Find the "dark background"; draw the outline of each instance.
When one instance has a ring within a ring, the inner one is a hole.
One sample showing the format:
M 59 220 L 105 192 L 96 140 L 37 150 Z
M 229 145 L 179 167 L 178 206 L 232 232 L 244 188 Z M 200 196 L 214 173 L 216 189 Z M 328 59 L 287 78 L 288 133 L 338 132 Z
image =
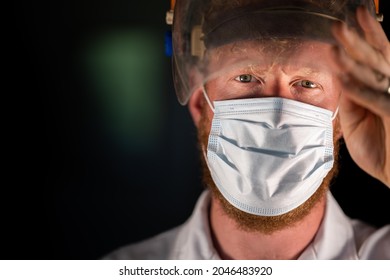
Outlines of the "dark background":
M 1 259 L 97 259 L 120 246 L 148 237 L 184 222 L 191 212 L 197 197 L 203 188 L 201 184 L 195 131 L 186 108 L 178 105 L 172 85 L 170 58 L 164 55 L 164 33 L 169 29 L 165 22 L 165 13 L 169 7 L 169 1 L 127 1 L 123 0 L 99 1 L 84 0 L 74 1 L 17 1 L 12 8 L 3 10 L 8 19 L 4 27 L 3 44 L 7 49 L 3 53 L 3 102 L 3 172 L 1 221 Z M 341 172 L 331 189 L 347 214 L 378 226 L 389 222 L 390 204 L 390 192 L 386 187 L 361 171 L 351 160 L 344 146 L 341 153 Z

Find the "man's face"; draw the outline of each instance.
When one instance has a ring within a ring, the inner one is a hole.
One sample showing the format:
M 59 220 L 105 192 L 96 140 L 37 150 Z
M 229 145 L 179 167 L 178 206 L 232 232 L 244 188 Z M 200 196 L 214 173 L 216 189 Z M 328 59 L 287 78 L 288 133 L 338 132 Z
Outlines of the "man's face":
M 315 41 L 272 40 L 260 43 L 255 41 L 248 41 L 225 45 L 208 52 L 207 57 L 207 76 L 204 81 L 207 93 L 211 101 L 218 100 L 239 99 L 261 97 L 282 97 L 299 101 L 330 110 L 335 111 L 338 105 L 338 101 L 341 89 L 338 79 L 339 68 L 333 61 L 333 53 L 331 44 Z
M 205 88 L 210 101 L 221 100 L 266 97 L 281 97 L 299 101 L 330 110 L 335 112 L 338 106 L 338 101 L 341 91 L 341 87 L 338 81 L 338 70 L 333 61 L 331 45 L 319 42 L 303 42 L 280 41 L 260 44 L 252 42 L 243 42 L 223 46 L 208 53 L 208 77 L 205 83 Z M 319 200 L 323 199 L 331 180 L 337 171 L 337 160 L 338 146 L 335 138 L 335 166 L 324 180 L 322 185 L 312 197 L 302 205 L 288 213 L 279 216 L 269 217 L 262 217 L 246 213 L 234 207 L 222 196 L 212 180 L 207 166 L 204 161 L 204 180 L 229 216 L 233 218 L 242 229 L 250 231 L 260 231 L 266 233 L 270 233 L 292 225 L 306 216 Z M 202 116 L 199 126 L 199 140 L 201 147 L 206 150 L 213 112 L 206 104 L 203 108 Z M 336 121 L 334 135 L 338 135 L 339 126 Z

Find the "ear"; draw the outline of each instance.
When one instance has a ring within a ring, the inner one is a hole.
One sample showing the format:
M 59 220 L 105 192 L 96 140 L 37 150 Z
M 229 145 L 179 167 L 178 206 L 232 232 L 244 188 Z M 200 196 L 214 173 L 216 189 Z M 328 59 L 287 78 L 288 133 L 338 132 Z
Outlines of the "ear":
M 199 89 L 195 90 L 189 100 L 188 105 L 189 110 L 195 125 L 198 128 L 201 117 L 203 110 L 203 106 L 205 106 L 204 96 L 203 95 L 202 88 L 197 88 Z

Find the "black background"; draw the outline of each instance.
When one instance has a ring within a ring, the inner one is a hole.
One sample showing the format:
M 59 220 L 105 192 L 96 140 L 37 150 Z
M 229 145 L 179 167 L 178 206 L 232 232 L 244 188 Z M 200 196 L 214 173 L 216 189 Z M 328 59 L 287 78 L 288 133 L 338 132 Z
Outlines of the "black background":
M 97 259 L 119 246 L 142 239 L 184 222 L 191 212 L 198 195 L 202 190 L 196 144 L 195 131 L 186 108 L 179 105 L 173 91 L 170 73 L 170 59 L 166 58 L 165 78 L 166 82 L 164 108 L 167 115 L 163 126 L 164 136 L 156 153 L 143 157 L 138 154 L 121 154 L 95 125 L 99 122 L 99 114 L 86 93 L 91 92 L 78 65 L 78 55 L 86 39 L 110 28 L 149 27 L 161 35 L 161 51 L 164 52 L 165 13 L 169 6 L 169 1 L 156 1 L 152 3 L 119 0 L 107 1 L 93 1 L 89 0 L 69 1 L 58 0 L 54 1 L 18 1 L 9 9 L 2 10 L 8 19 L 3 28 L 3 62 L 3 114 L 3 169 L 1 225 L 2 239 L 1 259 Z M 361 171 L 352 161 L 343 146 L 341 154 L 341 172 L 331 190 L 347 214 L 378 226 L 389 222 L 390 204 L 390 192 L 386 187 Z

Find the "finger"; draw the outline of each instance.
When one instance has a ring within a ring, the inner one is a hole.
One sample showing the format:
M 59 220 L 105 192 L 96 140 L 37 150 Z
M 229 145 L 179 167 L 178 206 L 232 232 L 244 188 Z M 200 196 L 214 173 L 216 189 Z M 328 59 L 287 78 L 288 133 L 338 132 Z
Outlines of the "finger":
M 373 113 L 384 118 L 390 118 L 390 94 L 380 91 L 376 91 L 366 87 L 362 87 L 357 85 L 356 81 L 355 81 L 349 77 L 345 76 L 341 80 L 343 88 L 342 95 L 344 95 L 355 103 L 363 108 L 367 109 Z
M 340 43 L 351 58 L 355 59 L 358 63 L 364 64 L 370 67 L 376 71 L 381 73 L 387 76 L 390 76 L 390 66 L 387 60 L 381 52 L 379 52 L 366 41 L 362 38 L 355 32 L 351 30 L 343 23 L 336 23 L 333 27 L 333 33 L 335 37 Z
M 383 92 L 387 91 L 388 87 L 389 87 L 390 79 L 385 76 L 379 72 L 373 71 L 371 68 L 359 63 L 352 59 L 347 55 L 343 49 L 336 47 L 334 51 L 335 51 L 336 60 L 342 70 L 343 74 L 347 74 L 353 77 L 360 83 L 377 91 Z
M 357 12 L 357 19 L 365 35 L 365 38 L 369 44 L 370 44 L 378 50 L 382 52 L 384 56 L 390 64 L 390 48 L 388 39 L 380 23 L 375 19 L 372 16 L 369 12 L 365 7 L 358 7 Z

